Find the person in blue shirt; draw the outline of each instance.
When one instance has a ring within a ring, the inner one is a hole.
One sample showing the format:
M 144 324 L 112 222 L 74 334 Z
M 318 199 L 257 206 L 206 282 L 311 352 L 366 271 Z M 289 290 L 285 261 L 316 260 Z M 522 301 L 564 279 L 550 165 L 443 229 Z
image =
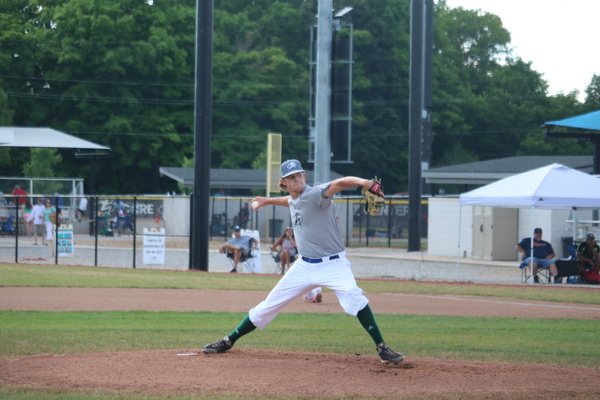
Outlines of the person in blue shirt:
M 229 272 L 233 273 L 237 273 L 237 266 L 242 256 L 243 255 L 247 255 L 249 251 L 253 249 L 258 248 L 259 243 L 256 239 L 251 236 L 247 235 L 242 235 L 240 227 L 236 225 L 233 228 L 234 234 L 234 238 L 233 238 L 220 247 L 220 253 L 223 254 L 226 252 L 230 254 L 234 261 L 233 269 Z M 253 245 L 251 248 L 251 240 Z
M 59 193 L 55 191 L 54 196 L 52 202 L 52 204 L 56 207 L 64 207 L 64 202 Z
M 533 274 L 535 283 L 539 283 L 537 272 L 538 268 L 548 268 L 554 278 L 554 283 L 561 283 L 562 279 L 558 275 L 558 268 L 553 260 L 555 253 L 550 243 L 542 240 L 543 233 L 541 228 L 535 228 L 533 236 Z M 531 238 L 529 237 L 522 239 L 517 246 L 517 250 L 521 253 L 523 262 L 529 265 L 531 260 Z
M 116 198 L 116 199 L 112 204 L 113 211 L 117 216 L 121 210 L 122 213 L 123 212 L 125 211 L 125 205 L 123 201 L 118 198 Z

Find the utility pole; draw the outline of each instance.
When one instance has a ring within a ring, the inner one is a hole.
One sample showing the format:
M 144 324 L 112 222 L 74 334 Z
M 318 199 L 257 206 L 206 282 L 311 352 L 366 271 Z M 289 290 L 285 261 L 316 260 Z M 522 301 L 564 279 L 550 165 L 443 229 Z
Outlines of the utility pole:
M 434 0 L 425 0 L 424 56 L 424 81 L 423 85 L 424 89 L 423 97 L 424 109 L 425 113 L 423 122 L 422 155 L 422 171 L 427 171 L 430 167 L 432 152 L 432 119 L 433 105 L 432 94 L 433 54 L 433 50 L 434 40 L 433 35 L 434 31 L 433 27 L 434 15 Z M 422 189 L 425 194 L 434 195 L 431 192 L 431 185 L 425 183 L 424 178 L 422 181 Z
M 318 13 L 317 38 L 317 52 L 315 116 L 315 163 L 314 180 L 313 184 L 320 183 L 324 183 L 330 181 L 330 160 L 331 156 L 330 139 L 330 134 L 331 116 L 330 112 L 331 104 L 331 59 L 332 37 L 332 25 L 333 11 L 332 0 L 319 0 Z

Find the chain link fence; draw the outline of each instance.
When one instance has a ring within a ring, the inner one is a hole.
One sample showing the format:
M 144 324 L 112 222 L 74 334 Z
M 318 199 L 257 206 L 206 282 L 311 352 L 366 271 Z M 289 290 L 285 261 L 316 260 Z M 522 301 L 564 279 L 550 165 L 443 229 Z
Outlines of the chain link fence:
M 187 196 L 88 196 L 84 212 L 78 212 L 82 196 L 58 196 L 51 195 L 29 197 L 34 205 L 38 198 L 49 199 L 61 209 L 58 219 L 53 225 L 46 247 L 42 235 L 33 236 L 27 227 L 21 202 L 24 198 L 5 196 L 6 204 L 0 206 L 0 227 L 4 228 L 9 220 L 12 230 L 4 229 L 0 230 L 0 262 L 73 265 L 188 270 L 190 263 L 190 234 L 193 221 L 191 214 L 191 198 Z M 339 197 L 334 200 L 338 214 L 338 223 L 347 247 L 406 248 L 408 239 L 408 200 L 404 198 L 388 198 L 379 215 L 374 217 L 367 214 L 360 197 Z M 260 232 L 261 242 L 270 244 L 275 242 L 291 224 L 289 210 L 283 207 L 269 206 L 256 211 L 249 209 L 250 197 L 212 197 L 210 202 L 209 237 L 216 247 L 230 238 L 233 232 L 232 227 L 238 225 L 246 229 Z M 421 232 L 425 243 L 427 234 L 427 199 L 422 201 Z

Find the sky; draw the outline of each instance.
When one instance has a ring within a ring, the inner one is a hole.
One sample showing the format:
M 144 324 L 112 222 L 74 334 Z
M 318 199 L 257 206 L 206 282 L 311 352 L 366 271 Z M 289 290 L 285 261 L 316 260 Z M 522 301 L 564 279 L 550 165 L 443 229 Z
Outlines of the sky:
M 598 42 L 600 35 L 598 19 L 600 15 L 600 0 L 446 0 L 447 5 L 453 8 L 461 6 L 466 9 L 487 11 L 500 17 L 504 26 L 511 34 L 511 46 L 514 54 L 527 62 L 532 62 L 532 69 L 542 74 L 549 87 L 548 92 L 551 96 L 562 92 L 566 94 L 576 89 L 580 92 L 578 97 L 581 102 L 585 100 L 585 89 L 589 84 L 594 74 L 600 75 L 600 54 Z

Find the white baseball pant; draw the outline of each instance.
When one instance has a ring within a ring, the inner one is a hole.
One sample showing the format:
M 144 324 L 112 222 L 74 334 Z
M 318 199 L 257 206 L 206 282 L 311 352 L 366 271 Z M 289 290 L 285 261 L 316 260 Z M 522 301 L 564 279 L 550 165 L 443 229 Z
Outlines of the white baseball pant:
M 345 256 L 345 251 L 335 255 L 322 258 L 319 263 L 305 261 L 305 257 L 299 257 L 291 268 L 271 291 L 265 300 L 249 311 L 250 320 L 255 326 L 262 330 L 292 301 L 307 292 L 319 286 L 327 287 L 333 291 L 345 312 L 355 317 L 370 301 L 363 295 L 363 291 L 357 285 L 350 267 L 350 263 Z

